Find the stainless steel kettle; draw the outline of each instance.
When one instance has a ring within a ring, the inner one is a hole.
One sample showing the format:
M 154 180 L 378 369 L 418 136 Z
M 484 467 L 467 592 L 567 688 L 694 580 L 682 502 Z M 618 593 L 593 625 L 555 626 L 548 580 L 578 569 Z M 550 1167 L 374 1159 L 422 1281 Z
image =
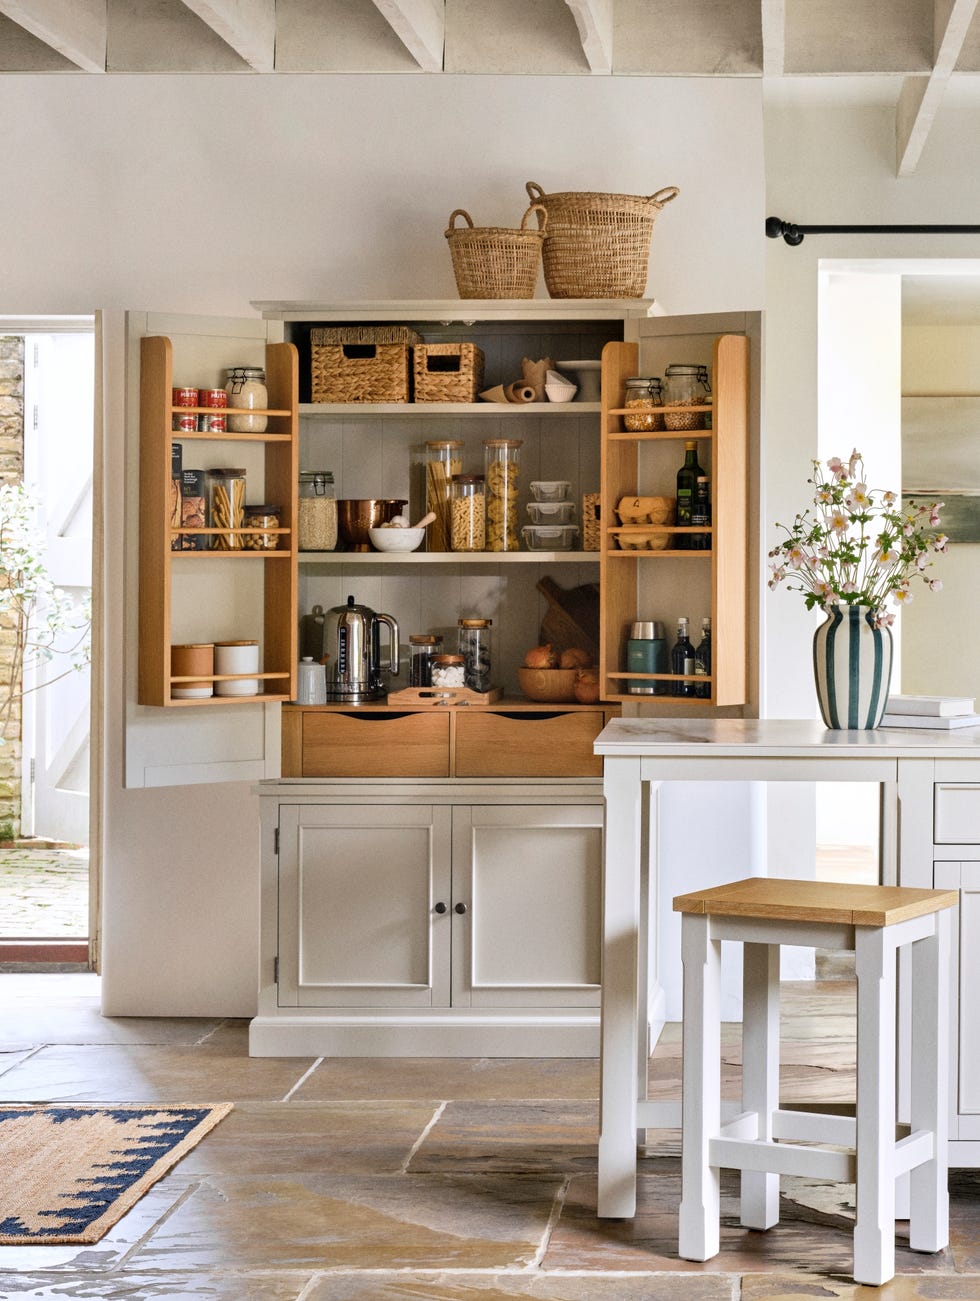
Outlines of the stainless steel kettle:
M 399 670 L 399 630 L 396 620 L 387 614 L 377 614 L 367 606 L 357 604 L 352 594 L 345 605 L 331 608 L 325 617 L 323 649 L 328 658 L 326 669 L 328 702 L 359 704 L 381 699 L 386 693 L 384 673 L 397 674 Z M 381 626 L 387 627 L 389 636 L 388 665 L 381 665 Z

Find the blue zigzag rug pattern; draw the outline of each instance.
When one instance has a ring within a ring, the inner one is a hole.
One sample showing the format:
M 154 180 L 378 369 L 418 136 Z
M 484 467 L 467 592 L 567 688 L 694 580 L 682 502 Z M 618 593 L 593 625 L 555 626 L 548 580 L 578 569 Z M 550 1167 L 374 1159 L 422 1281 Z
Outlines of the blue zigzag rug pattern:
M 135 1202 L 233 1108 L 229 1103 L 214 1105 L 0 1105 L 0 1167 L 4 1172 L 0 1187 L 0 1245 L 90 1244 L 97 1241 Z

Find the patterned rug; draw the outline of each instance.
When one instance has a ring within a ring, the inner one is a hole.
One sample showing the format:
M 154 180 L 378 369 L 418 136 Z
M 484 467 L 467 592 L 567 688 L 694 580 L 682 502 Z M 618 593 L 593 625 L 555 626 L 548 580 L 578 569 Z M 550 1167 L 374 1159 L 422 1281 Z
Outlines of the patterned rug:
M 0 1245 L 90 1244 L 95 1242 L 232 1109 L 232 1103 L 212 1106 L 94 1105 L 55 1105 L 39 1106 L 1 1104 L 0 1113 Z

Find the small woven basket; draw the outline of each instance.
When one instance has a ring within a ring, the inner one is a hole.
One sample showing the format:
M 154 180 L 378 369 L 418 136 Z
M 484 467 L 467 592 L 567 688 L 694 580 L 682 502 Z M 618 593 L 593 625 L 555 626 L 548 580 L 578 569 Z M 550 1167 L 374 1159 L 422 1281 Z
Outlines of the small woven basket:
M 466 210 L 457 209 L 451 214 L 445 236 L 448 242 L 459 296 L 464 299 L 520 299 L 533 297 L 540 268 L 541 250 L 547 231 L 547 215 L 541 204 L 532 204 L 523 215 L 520 229 L 493 227 L 476 228 Z M 539 229 L 529 229 L 527 224 L 533 212 L 538 214 Z M 457 217 L 463 217 L 468 225 L 457 228 L 454 224 Z
M 418 332 L 406 326 L 362 326 L 311 329 L 311 401 L 315 403 L 408 402 L 410 395 L 410 348 L 423 338 Z
M 525 183 L 533 205 L 543 206 L 547 214 L 547 237 L 543 250 L 544 277 L 551 298 L 640 298 L 645 292 L 653 227 L 658 212 L 679 193 L 678 187 L 666 187 L 649 197 L 597 192 L 569 192 L 546 195 L 536 182 Z
M 600 512 L 600 496 L 598 492 L 582 494 L 582 549 L 586 551 L 596 551 L 600 550 L 601 533 Z
M 420 343 L 413 347 L 414 388 L 415 402 L 476 402 L 483 383 L 484 365 L 484 352 L 473 343 Z

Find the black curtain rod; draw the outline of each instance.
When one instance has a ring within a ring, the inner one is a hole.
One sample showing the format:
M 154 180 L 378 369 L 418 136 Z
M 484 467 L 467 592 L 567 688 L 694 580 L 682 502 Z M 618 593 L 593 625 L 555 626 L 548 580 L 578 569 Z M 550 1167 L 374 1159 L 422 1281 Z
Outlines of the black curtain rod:
M 873 234 L 895 233 L 942 234 L 980 234 L 980 225 L 800 225 L 786 222 L 776 217 L 768 217 L 765 222 L 766 235 L 770 238 L 782 237 L 788 245 L 795 246 L 802 244 L 805 234 L 848 233 Z

